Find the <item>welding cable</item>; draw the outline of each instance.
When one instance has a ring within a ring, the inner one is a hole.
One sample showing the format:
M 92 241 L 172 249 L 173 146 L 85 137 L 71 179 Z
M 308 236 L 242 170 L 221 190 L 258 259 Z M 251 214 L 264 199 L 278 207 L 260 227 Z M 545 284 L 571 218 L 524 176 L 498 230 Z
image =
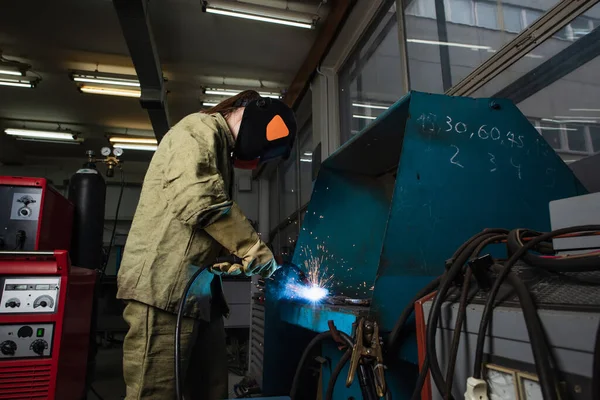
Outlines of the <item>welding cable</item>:
M 335 340 L 332 331 L 327 331 L 318 334 L 311 340 L 302 355 L 295 372 L 290 393 L 291 400 L 298 400 L 297 395 L 303 370 L 308 358 L 315 348 L 324 341 L 328 339 Z M 352 350 L 354 343 L 351 337 L 342 331 L 337 332 L 349 350 Z
M 349 348 L 342 356 L 336 365 L 330 376 L 328 383 L 327 389 L 326 391 L 325 400 L 332 400 L 335 387 L 338 378 L 343 369 L 352 356 L 353 349 Z
M 466 309 L 469 296 L 471 279 L 473 274 L 472 268 L 467 267 L 462 286 L 462 290 L 453 334 L 452 343 L 450 349 L 450 356 L 447 364 L 445 398 L 446 400 L 451 398 L 453 380 L 460 342 L 461 334 L 466 314 Z M 481 241 L 471 256 L 471 261 L 479 257 L 481 253 L 488 245 L 499 242 L 506 239 L 506 234 L 501 234 L 493 236 Z
M 500 233 L 504 232 L 504 230 L 497 230 L 501 232 L 491 230 L 486 233 L 480 235 L 475 239 L 458 255 L 453 264 L 444 276 L 442 281 L 431 306 L 426 329 L 426 346 L 429 357 L 429 366 L 433 380 L 441 395 L 446 387 L 445 378 L 441 370 L 437 356 L 435 339 L 436 335 L 437 327 L 441 313 L 441 307 L 446 298 L 447 294 L 455 279 L 462 270 L 465 263 L 480 246 L 484 242 L 496 237 Z
M 447 400 L 451 397 L 453 381 L 461 335 L 465 318 L 466 310 L 471 278 L 472 278 L 472 271 L 469 267 L 465 274 L 456 321 L 454 329 L 452 342 L 450 350 L 450 356 L 447 367 L 445 396 L 443 397 Z
M 106 259 L 103 264 L 101 269 L 100 278 L 99 277 L 101 283 L 103 278 L 104 277 L 111 253 L 115 240 L 117 227 L 119 214 L 123 195 L 125 186 L 124 172 L 122 168 L 119 163 L 120 177 L 120 190 L 115 212 L 115 218 L 111 235 L 108 249 Z
M 516 262 L 526 253 L 540 243 L 557 236 L 564 234 L 579 232 L 596 231 L 600 230 L 600 225 L 583 225 L 585 226 L 570 227 L 552 231 L 536 237 L 529 241 L 517 250 L 506 262 L 502 270 L 494 282 L 486 300 L 486 301 L 479 328 L 476 348 L 474 368 L 474 377 L 481 380 L 485 337 L 489 323 L 492 317 L 495 300 L 502 283 Z
M 386 352 L 393 353 L 398 349 L 400 335 L 403 328 L 414 310 L 414 304 L 422 298 L 437 289 L 443 276 L 441 276 L 434 279 L 419 291 L 409 302 L 405 307 L 400 316 L 397 320 L 388 338 L 386 348 Z
M 536 370 L 538 376 L 544 399 L 552 400 L 559 398 L 557 390 L 558 388 L 558 379 L 550 361 L 551 348 L 548 344 L 532 295 L 523 281 L 518 278 L 516 274 L 511 272 L 507 276 L 507 281 L 513 288 L 517 294 L 523 314 L 528 333 L 534 359 Z
M 421 366 L 420 372 L 416 381 L 412 396 L 411 395 L 411 400 L 421 400 L 421 396 L 424 385 L 429 372 L 429 357 L 427 354 Z
M 541 256 L 534 255 L 527 251 L 522 256 L 523 261 L 532 266 L 548 270 L 562 272 L 575 272 L 596 271 L 600 269 L 600 253 L 594 252 L 595 253 L 577 255 L 557 258 L 548 258 Z M 524 246 L 521 235 L 528 232 L 526 231 L 516 229 L 510 232 L 507 239 L 507 247 L 510 255 L 515 253 Z
M 174 341 L 174 356 L 176 399 L 183 400 L 183 395 L 182 386 L 183 381 L 182 376 L 181 348 L 181 330 L 186 299 L 192 286 L 199 275 L 213 265 L 219 263 L 228 262 L 232 264 L 241 263 L 241 261 L 238 257 L 232 256 L 217 258 L 214 263 L 201 266 L 191 277 L 188 281 L 184 289 L 178 308 Z

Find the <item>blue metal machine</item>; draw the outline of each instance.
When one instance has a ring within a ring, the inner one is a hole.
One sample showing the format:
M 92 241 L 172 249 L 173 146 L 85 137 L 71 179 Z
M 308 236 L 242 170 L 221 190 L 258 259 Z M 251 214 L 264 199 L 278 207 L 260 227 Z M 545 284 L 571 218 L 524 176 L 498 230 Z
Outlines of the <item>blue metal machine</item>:
M 353 324 L 361 315 L 377 321 L 384 334 L 390 331 L 401 311 L 418 290 L 444 271 L 444 263 L 462 242 L 486 227 L 526 227 L 543 231 L 550 229 L 548 203 L 552 200 L 583 194 L 585 190 L 569 169 L 512 102 L 501 99 L 473 99 L 412 92 L 401 99 L 368 127 L 322 163 L 292 261 L 302 267 L 309 257 L 322 257 L 322 269 L 335 276 L 330 290 L 333 294 L 369 300 L 369 306 L 352 306 L 310 305 L 283 298 L 271 284 L 267 292 L 263 390 L 268 395 L 287 394 L 296 364 L 307 342 L 316 332 L 328 331 L 327 320 L 333 320 L 338 329 L 352 335 Z M 409 398 L 418 372 L 415 338 L 407 338 L 396 358 L 388 359 L 387 382 L 395 399 Z M 322 386 L 324 391 L 330 372 L 342 353 L 332 344 L 323 346 Z M 346 389 L 344 370 L 336 386 L 334 399 L 361 398 L 357 383 Z

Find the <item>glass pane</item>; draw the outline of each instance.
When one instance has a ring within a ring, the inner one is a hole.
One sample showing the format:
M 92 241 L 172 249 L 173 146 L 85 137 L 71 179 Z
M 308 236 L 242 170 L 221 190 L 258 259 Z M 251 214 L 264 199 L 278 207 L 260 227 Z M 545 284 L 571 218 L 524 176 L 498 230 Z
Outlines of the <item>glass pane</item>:
M 587 150 L 585 135 L 585 130 L 584 126 L 580 125 L 566 125 L 567 134 L 567 138 L 568 146 L 569 150 L 573 151 L 586 152 Z
M 279 216 L 279 206 L 278 189 L 277 174 L 275 171 L 272 175 L 269 181 L 269 218 L 270 230 L 274 229 L 278 225 L 280 221 Z
M 510 5 L 504 5 L 502 6 L 504 25 L 504 30 L 508 32 L 518 33 L 523 29 L 522 16 L 522 9 L 518 7 Z
M 571 161 L 593 154 L 599 150 L 598 132 L 600 128 L 600 88 L 598 82 L 598 72 L 600 68 L 600 56 L 583 63 L 590 52 L 590 46 L 598 46 L 599 41 L 583 28 L 584 23 L 595 22 L 600 16 L 600 5 L 595 5 L 576 21 L 569 25 L 569 29 L 579 28 L 578 32 L 585 35 L 573 42 L 554 37 L 550 38 L 475 93 L 473 97 L 506 97 L 516 102 L 522 113 L 529 118 L 539 121 L 539 130 L 552 147 L 566 160 Z
M 521 5 L 512 0 L 412 0 L 405 13 L 407 47 L 411 89 L 425 92 L 442 93 L 464 78 L 511 40 L 527 26 L 526 21 L 532 22 L 556 4 L 559 0 L 543 0 L 529 1 Z M 441 8 L 445 17 L 444 21 L 436 20 L 436 7 Z
M 526 26 L 530 26 L 532 24 L 543 15 L 543 12 L 536 10 L 530 9 L 526 9 L 525 12 L 525 24 Z
M 298 224 L 291 223 L 293 224 L 289 225 L 281 231 L 280 246 L 280 252 L 284 259 L 290 261 L 293 255 L 298 237 Z
M 572 40 L 576 40 L 590 33 L 593 27 L 592 21 L 584 17 L 579 17 L 574 20 L 570 24 L 572 32 Z
M 302 206 L 309 202 L 312 192 L 312 163 L 313 157 L 312 134 L 312 125 L 309 121 L 308 127 L 302 134 L 300 140 L 300 194 L 301 202 L 300 206 Z
M 545 126 L 543 125 L 539 128 L 542 130 L 542 134 L 545 140 L 549 143 L 552 148 L 557 149 L 561 149 L 561 139 L 560 141 L 561 132 L 560 134 L 561 129 L 560 127 L 550 126 Z
M 295 211 L 297 210 L 298 206 L 297 198 L 298 194 L 298 186 L 296 164 L 297 156 L 295 150 L 292 150 L 292 154 L 288 160 L 281 166 L 279 174 L 281 179 L 280 184 L 280 209 L 279 222 L 283 221 Z
M 600 152 L 600 125 L 591 125 L 590 127 L 589 125 L 589 130 L 591 138 L 592 148 L 593 146 L 593 152 L 596 153 Z
M 474 4 L 471 0 L 453 0 L 448 3 L 450 9 L 446 12 L 450 15 L 449 16 L 448 20 L 455 23 L 469 25 L 474 25 L 474 12 L 473 8 Z
M 341 143 L 345 142 L 366 127 L 380 114 L 403 95 L 402 73 L 401 69 L 398 38 L 397 18 L 394 5 L 372 26 L 340 72 L 340 107 Z M 420 12 L 417 7 L 414 12 Z
M 497 12 L 498 8 L 496 4 L 480 1 L 476 2 L 476 6 L 477 26 L 490 29 L 499 29 Z

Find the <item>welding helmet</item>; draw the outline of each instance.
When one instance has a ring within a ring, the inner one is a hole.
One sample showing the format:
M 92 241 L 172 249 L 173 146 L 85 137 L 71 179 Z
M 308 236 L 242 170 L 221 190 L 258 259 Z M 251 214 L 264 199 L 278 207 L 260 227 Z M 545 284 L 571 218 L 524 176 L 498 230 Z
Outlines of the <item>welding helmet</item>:
M 242 100 L 233 105 L 237 107 L 245 107 L 233 153 L 234 167 L 245 169 L 256 169 L 260 164 L 279 159 L 285 159 L 289 158 L 296 134 L 296 123 L 294 113 L 288 106 L 278 99 L 266 98 L 260 98 L 252 101 Z

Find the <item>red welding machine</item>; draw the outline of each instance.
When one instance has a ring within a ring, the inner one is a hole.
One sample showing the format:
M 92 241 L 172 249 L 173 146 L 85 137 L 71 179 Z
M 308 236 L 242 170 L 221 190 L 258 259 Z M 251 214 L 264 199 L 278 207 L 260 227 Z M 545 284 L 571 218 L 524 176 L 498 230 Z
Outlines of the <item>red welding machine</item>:
M 71 235 L 74 209 L 73 204 L 49 185 L 46 179 L 40 178 L 35 178 L 0 176 L 0 250 L 8 251 L 21 250 L 27 251 L 34 250 L 70 250 Z
M 51 252 L 0 252 L 0 399 L 51 399 L 64 400 L 84 398 L 91 315 L 96 272 L 92 270 L 71 266 L 67 251 L 57 251 Z

